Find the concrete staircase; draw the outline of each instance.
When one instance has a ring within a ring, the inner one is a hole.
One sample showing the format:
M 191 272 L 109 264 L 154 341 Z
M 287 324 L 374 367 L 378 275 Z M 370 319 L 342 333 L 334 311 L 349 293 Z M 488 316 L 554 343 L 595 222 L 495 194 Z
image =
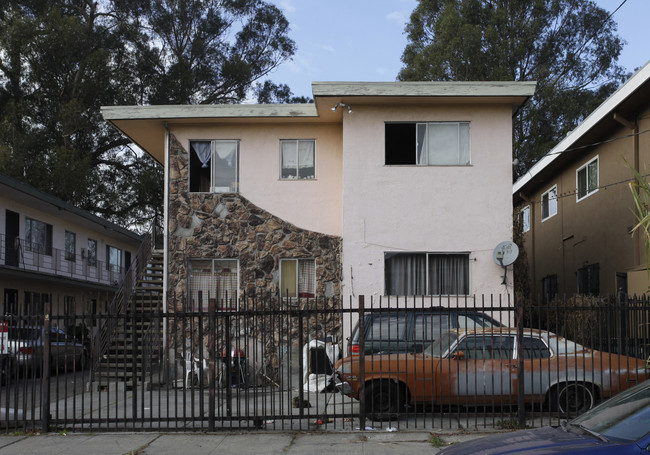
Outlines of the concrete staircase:
M 163 285 L 163 255 L 161 251 L 152 251 L 141 269 L 137 271 L 131 281 L 133 285 L 127 284 L 120 289 L 111 305 L 111 309 L 96 338 L 94 347 L 93 380 L 101 387 L 109 382 L 124 381 L 128 387 L 148 380 L 148 373 L 161 361 L 162 349 L 162 317 Z

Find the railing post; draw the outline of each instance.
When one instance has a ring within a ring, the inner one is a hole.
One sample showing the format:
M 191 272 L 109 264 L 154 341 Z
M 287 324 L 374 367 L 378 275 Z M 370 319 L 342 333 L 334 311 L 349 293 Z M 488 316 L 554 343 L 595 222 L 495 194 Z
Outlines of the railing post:
M 304 417 L 304 409 L 305 403 L 303 379 L 304 381 L 304 361 L 303 350 L 304 342 L 303 319 L 302 311 L 297 310 L 298 324 L 298 354 L 299 384 L 298 393 L 299 407 L 298 405 L 300 419 L 302 420 Z
M 43 328 L 42 364 L 41 369 L 42 378 L 41 385 L 41 408 L 42 430 L 43 434 L 49 432 L 50 422 L 50 370 L 51 332 L 51 304 L 49 301 L 45 306 L 45 310 Z
M 523 322 L 523 302 L 521 297 L 516 297 L 515 305 L 516 309 L 517 344 L 518 359 L 517 366 L 517 383 L 518 425 L 519 429 L 524 429 L 525 427 L 526 420 L 524 388 L 524 356 L 520 354 L 523 353 L 523 337 L 524 333 Z
M 360 295 L 358 302 L 358 310 L 359 324 L 358 322 L 359 332 L 359 406 L 360 414 L 359 416 L 360 428 L 363 432 L 366 427 L 366 411 L 365 388 L 365 299 L 363 295 Z
M 225 358 L 226 364 L 225 368 L 226 374 L 226 407 L 227 417 L 232 417 L 232 351 L 231 328 L 231 319 L 230 314 L 226 314 L 224 320 L 224 329 L 226 341 L 226 347 Z
M 209 332 L 208 337 L 208 350 L 209 360 L 208 366 L 209 394 L 209 407 L 208 414 L 209 420 L 208 425 L 208 429 L 211 433 L 215 431 L 215 399 L 216 401 L 215 390 L 215 363 L 217 355 L 215 344 L 215 331 L 216 323 L 215 304 L 216 299 L 210 299 L 208 294 L 208 310 L 209 314 L 208 327 Z
M 136 348 L 139 344 L 139 340 L 136 339 L 137 334 L 136 325 L 136 306 L 135 301 L 131 302 L 128 299 L 124 304 L 131 306 L 131 350 L 132 372 L 132 409 L 133 429 L 135 430 L 137 415 L 138 390 L 137 379 L 137 355 Z

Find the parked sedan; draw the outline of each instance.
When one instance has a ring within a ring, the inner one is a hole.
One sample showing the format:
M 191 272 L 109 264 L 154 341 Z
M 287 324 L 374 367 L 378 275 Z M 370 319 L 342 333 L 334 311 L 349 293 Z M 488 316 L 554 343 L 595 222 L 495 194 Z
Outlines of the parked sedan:
M 466 455 L 536 454 L 540 455 L 551 454 L 576 455 L 583 454 L 636 454 L 647 453 L 650 441 L 650 381 L 646 381 L 613 397 L 575 419 L 564 423 L 560 426 L 498 434 L 453 445 L 439 452 L 445 455 L 461 454 Z
M 566 416 L 580 414 L 593 407 L 598 400 L 607 398 L 649 377 L 644 360 L 592 350 L 546 331 L 526 329 L 518 347 L 517 329 L 503 328 L 477 330 L 457 330 L 443 333 L 439 339 L 419 354 L 394 354 L 365 356 L 365 372 L 363 388 L 360 379 L 360 356 L 342 358 L 335 366 L 337 387 L 346 395 L 359 399 L 360 393 L 364 394 L 367 413 L 376 420 L 392 417 L 401 412 L 405 404 L 432 404 L 476 406 L 512 405 L 518 403 L 518 367 L 523 364 L 523 386 L 525 402 L 547 404 Z
M 9 327 L 9 344 L 16 357 L 16 364 L 20 367 L 32 370 L 41 370 L 43 358 L 43 351 L 44 327 Z M 50 370 L 61 370 L 65 368 L 71 371 L 73 369 L 80 370 L 84 368 L 87 360 L 87 349 L 73 337 L 66 334 L 64 330 L 57 328 L 50 328 Z

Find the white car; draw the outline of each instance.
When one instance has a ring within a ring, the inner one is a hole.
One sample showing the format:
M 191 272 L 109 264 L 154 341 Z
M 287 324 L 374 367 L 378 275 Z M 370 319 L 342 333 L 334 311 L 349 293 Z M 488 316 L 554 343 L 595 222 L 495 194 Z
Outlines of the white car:
M 27 326 L 23 327 L 9 327 L 9 346 L 15 357 L 16 363 L 19 367 L 31 370 L 41 370 L 43 363 L 43 349 L 44 327 Z M 50 370 L 57 371 L 63 370 L 70 371 L 78 371 L 84 368 L 87 362 L 87 349 L 73 337 L 66 334 L 64 330 L 57 328 L 50 328 L 50 353 L 49 362 Z

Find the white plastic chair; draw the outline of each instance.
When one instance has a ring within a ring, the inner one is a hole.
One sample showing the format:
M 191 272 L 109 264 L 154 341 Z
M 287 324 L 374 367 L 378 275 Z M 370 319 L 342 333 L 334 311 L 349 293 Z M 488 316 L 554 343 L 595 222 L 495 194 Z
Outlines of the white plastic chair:
M 185 377 L 185 387 L 187 388 L 193 384 L 189 381 L 194 378 L 194 374 L 198 378 L 202 371 L 199 365 L 200 359 L 194 356 L 190 351 L 186 351 L 184 357 L 186 374 Z M 202 360 L 203 371 L 207 371 L 207 363 L 205 359 Z

